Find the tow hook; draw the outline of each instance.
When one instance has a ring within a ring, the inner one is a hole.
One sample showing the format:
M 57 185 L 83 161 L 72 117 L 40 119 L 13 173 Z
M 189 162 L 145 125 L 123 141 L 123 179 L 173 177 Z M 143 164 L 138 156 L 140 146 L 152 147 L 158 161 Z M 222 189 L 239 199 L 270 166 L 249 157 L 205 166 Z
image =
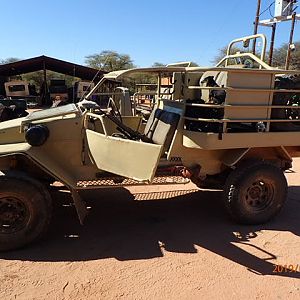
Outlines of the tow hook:
M 183 167 L 181 171 L 181 175 L 185 178 L 189 178 L 192 182 L 199 185 L 202 180 L 200 175 L 201 167 L 200 165 L 196 165 L 194 166 L 189 168 L 185 167 Z

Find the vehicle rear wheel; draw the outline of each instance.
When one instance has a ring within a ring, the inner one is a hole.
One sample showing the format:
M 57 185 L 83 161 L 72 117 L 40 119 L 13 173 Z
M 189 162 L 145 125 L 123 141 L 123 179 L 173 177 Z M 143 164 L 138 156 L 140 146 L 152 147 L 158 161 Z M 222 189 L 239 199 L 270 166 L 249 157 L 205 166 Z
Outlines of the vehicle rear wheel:
M 24 177 L 13 177 L 3 175 L 5 176 L 0 176 L 0 251 L 4 251 L 11 250 L 22 247 L 31 242 L 41 237 L 46 231 L 50 223 L 52 212 L 52 205 L 51 198 L 47 190 L 38 182 L 32 179 Z
M 233 219 L 242 224 L 259 224 L 267 222 L 279 212 L 285 202 L 287 195 L 287 182 L 282 170 L 271 164 L 264 162 L 254 161 L 237 167 L 228 177 L 225 184 L 224 193 L 224 200 L 226 208 Z

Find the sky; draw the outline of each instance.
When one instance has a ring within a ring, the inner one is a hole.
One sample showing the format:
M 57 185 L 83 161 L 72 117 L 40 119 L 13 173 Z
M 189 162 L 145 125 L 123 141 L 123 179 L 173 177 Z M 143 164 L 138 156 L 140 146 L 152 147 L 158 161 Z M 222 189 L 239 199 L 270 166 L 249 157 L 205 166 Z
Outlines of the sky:
M 0 60 L 12 57 L 23 59 L 44 55 L 84 65 L 86 56 L 106 50 L 113 50 L 123 54 L 129 54 L 136 66 L 143 67 L 151 66 L 154 62 L 167 63 L 182 61 L 193 61 L 202 66 L 210 66 L 219 49 L 225 46 L 233 39 L 253 33 L 253 23 L 256 11 L 257 0 L 160 0 L 48 0 L 0 0 L 1 8 L 1 28 Z M 276 47 L 288 41 L 289 35 L 290 21 L 278 26 L 276 41 Z M 274 0 L 262 0 L 262 11 L 271 4 Z M 300 40 L 300 26 L 298 21 L 295 32 L 295 40 Z M 268 9 L 260 18 L 264 19 L 270 18 L 270 13 Z M 270 29 L 261 27 L 259 31 L 270 35 Z M 271 13 L 275 10 L 272 6 Z M 296 12 L 300 13 L 299 7 Z

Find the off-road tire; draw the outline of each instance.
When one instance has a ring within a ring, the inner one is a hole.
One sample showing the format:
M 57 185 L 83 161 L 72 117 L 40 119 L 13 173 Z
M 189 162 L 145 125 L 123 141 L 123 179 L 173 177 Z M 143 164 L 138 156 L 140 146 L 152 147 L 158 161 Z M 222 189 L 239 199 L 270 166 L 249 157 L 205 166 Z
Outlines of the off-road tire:
M 50 195 L 46 188 L 40 183 L 32 178 L 19 175 L 4 175 L 0 177 L 0 251 L 6 251 L 20 248 L 42 237 L 47 230 L 51 221 L 52 211 L 52 203 Z
M 230 173 L 226 181 L 224 188 L 224 202 L 227 210 L 232 218 L 239 223 L 244 224 L 261 224 L 266 222 L 273 218 L 281 209 L 287 197 L 287 182 L 282 170 L 269 163 L 261 161 L 251 161 L 242 164 Z

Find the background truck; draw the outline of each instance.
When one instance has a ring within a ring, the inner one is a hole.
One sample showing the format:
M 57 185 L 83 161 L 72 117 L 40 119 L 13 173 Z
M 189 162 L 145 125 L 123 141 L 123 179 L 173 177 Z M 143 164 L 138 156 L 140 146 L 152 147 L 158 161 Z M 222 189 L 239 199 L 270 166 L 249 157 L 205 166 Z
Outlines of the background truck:
M 61 101 L 63 101 L 67 102 L 68 100 L 68 89 L 65 80 L 61 79 L 51 79 L 50 81 L 49 88 L 50 100 L 53 101 L 57 98 L 55 97 L 59 97 Z
M 5 82 L 4 87 L 5 85 L 5 93 L 7 98 L 14 99 L 24 99 L 31 100 L 37 97 L 37 93 L 34 85 L 32 85 L 28 82 L 24 80 L 12 80 L 14 81 Z
M 73 86 L 68 88 L 69 102 L 71 102 L 75 103 L 82 99 L 83 99 L 83 97 L 89 93 L 94 86 L 95 85 L 93 82 L 87 81 L 76 81 Z

